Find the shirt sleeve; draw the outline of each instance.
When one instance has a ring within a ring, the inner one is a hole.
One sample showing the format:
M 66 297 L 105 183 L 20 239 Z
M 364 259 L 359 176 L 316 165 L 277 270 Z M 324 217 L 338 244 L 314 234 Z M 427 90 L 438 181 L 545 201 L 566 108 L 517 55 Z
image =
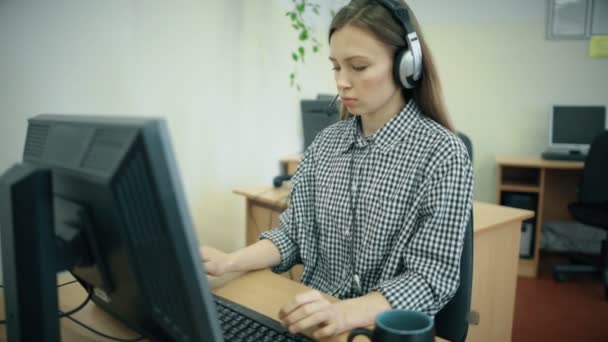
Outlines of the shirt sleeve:
M 471 212 L 473 179 L 472 168 L 469 158 L 463 151 L 451 155 L 437 167 L 424 188 L 425 194 L 420 203 L 417 221 L 419 222 L 417 230 L 408 242 L 400 241 L 398 245 L 403 247 L 402 258 L 403 266 L 405 271 L 398 276 L 381 283 L 374 289 L 384 295 L 393 308 L 400 308 L 421 311 L 433 316 L 452 298 L 458 287 L 459 281 L 460 265 L 465 229 Z M 402 237 L 403 240 L 409 237 Z
M 299 164 L 295 174 L 292 180 L 293 187 L 290 195 L 289 206 L 279 217 L 279 226 L 264 232 L 260 235 L 260 239 L 268 239 L 276 245 L 281 255 L 281 262 L 272 268 L 272 272 L 281 273 L 287 271 L 296 264 L 302 263 L 301 252 L 302 244 L 315 235 L 309 233 L 314 221 L 314 189 L 315 185 L 314 172 L 314 164 L 313 151 L 316 145 L 314 141 L 305 152 L 303 159 Z

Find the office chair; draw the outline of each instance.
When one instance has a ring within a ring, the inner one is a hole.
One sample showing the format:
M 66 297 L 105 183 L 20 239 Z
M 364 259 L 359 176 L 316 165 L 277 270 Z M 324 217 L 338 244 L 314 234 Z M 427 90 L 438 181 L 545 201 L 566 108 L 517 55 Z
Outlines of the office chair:
M 471 162 L 473 161 L 473 150 L 472 143 L 468 136 L 461 132 L 457 132 L 457 135 L 463 142 L 464 143 L 470 158 Z
M 598 227 L 608 231 L 608 131 L 604 131 L 593 140 L 584 167 L 582 179 L 579 187 L 578 198 L 578 202 L 569 204 L 568 208 L 570 212 L 577 221 L 589 225 Z M 553 268 L 553 278 L 558 281 L 562 281 L 566 280 L 568 274 L 591 273 L 600 273 L 603 279 L 606 300 L 608 300 L 608 236 L 601 242 L 600 263 L 598 266 L 590 265 L 558 265 Z
M 472 292 L 473 260 L 473 210 L 471 209 L 470 215 L 465 232 L 463 248 L 460 265 L 460 284 L 454 296 L 435 316 L 435 331 L 437 336 L 447 340 L 456 342 L 465 341 L 467 336 L 468 330 Z M 458 133 L 458 135 L 464 143 L 466 147 L 472 162 L 473 151 L 470 139 L 462 133 Z

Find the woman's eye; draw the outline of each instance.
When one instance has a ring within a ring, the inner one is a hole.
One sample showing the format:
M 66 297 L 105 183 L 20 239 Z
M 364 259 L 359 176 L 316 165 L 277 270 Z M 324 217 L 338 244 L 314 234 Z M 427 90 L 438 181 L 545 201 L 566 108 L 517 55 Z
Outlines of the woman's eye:
M 341 70 L 340 69 L 339 67 L 335 66 L 334 67 L 333 65 L 332 70 L 337 71 Z
M 362 71 L 366 69 L 368 67 L 366 66 L 353 66 L 352 68 L 356 71 Z

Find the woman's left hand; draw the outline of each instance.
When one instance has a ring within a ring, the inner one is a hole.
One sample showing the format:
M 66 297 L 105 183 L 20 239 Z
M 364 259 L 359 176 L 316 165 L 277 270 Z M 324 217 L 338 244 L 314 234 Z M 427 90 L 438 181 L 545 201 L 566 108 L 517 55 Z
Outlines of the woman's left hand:
M 348 313 L 342 302 L 330 303 L 319 291 L 313 290 L 296 295 L 291 301 L 281 308 L 279 312 L 279 317 L 283 325 L 293 334 L 301 332 L 310 328 L 315 328 L 313 335 L 314 339 L 319 339 L 336 335 L 349 330 L 347 319 Z

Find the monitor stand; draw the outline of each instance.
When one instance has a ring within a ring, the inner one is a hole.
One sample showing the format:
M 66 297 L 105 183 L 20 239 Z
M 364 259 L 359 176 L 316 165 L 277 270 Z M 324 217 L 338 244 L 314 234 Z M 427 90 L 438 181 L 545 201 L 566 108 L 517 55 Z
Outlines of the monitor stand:
M 5 173 L 0 181 L 0 217 L 4 287 L 6 321 L 8 341 L 60 341 L 60 336 L 57 311 L 58 303 L 56 285 L 56 278 L 53 221 L 51 170 L 39 170 L 33 166 L 21 164 L 13 167 Z
M 82 229 L 87 223 L 86 211 L 81 207 L 77 214 L 82 218 L 71 225 L 55 222 L 54 217 L 52 181 L 52 171 L 27 164 L 17 164 L 0 177 L 0 228 L 2 248 L 2 267 L 4 282 L 4 292 L 7 340 L 13 342 L 37 341 L 60 342 L 60 333 L 58 313 L 57 272 L 71 269 L 78 265 L 91 265 L 93 261 Z

